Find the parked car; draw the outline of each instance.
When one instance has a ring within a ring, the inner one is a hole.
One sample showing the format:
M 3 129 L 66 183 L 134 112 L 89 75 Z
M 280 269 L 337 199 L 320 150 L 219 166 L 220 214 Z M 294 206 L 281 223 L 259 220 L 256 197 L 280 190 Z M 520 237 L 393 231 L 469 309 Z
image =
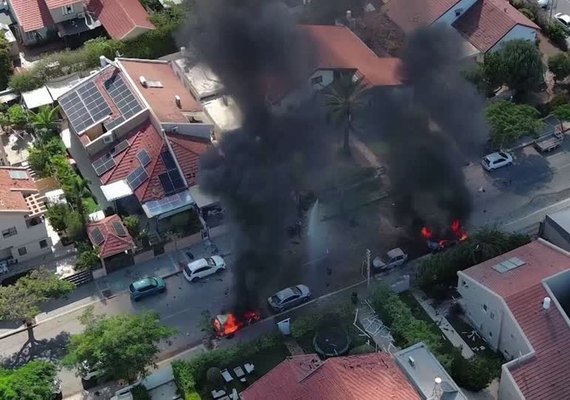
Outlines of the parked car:
M 226 266 L 225 262 L 223 258 L 219 256 L 208 257 L 199 259 L 195 261 L 188 263 L 183 269 L 183 274 L 186 279 L 190 282 L 194 282 L 200 279 L 225 270 Z
M 543 136 L 535 140 L 534 144 L 535 148 L 541 152 L 549 152 L 554 150 L 560 146 L 563 143 L 565 136 L 562 132 L 555 131 L 551 133 Z
M 271 309 L 276 312 L 281 312 L 305 302 L 309 300 L 311 295 L 309 288 L 304 285 L 300 284 L 295 286 L 284 289 L 269 297 L 267 301 Z
M 566 14 L 560 13 L 556 13 L 555 16 L 554 16 L 557 21 L 566 27 L 570 27 L 570 16 L 569 16 Z
M 148 277 L 136 281 L 130 284 L 129 288 L 130 292 L 131 300 L 138 301 L 142 298 L 166 292 L 166 287 L 165 283 L 163 279 L 159 277 Z
M 512 165 L 513 161 L 512 155 L 507 152 L 499 151 L 500 152 L 495 152 L 487 155 L 482 159 L 481 164 L 485 170 L 490 171 L 506 166 Z
M 372 263 L 375 272 L 387 271 L 403 264 L 408 260 L 408 256 L 401 248 L 396 248 L 389 251 L 383 257 L 379 256 L 375 257 Z

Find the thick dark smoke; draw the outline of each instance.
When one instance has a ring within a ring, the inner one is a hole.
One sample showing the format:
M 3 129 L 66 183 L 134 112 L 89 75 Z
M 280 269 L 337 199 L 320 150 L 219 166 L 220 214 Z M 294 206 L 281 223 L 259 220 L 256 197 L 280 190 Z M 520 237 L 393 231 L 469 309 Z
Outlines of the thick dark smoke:
M 471 210 L 470 196 L 465 184 L 462 168 L 467 158 L 480 152 L 487 130 L 483 114 L 484 103 L 473 87 L 463 78 L 461 57 L 463 50 L 461 40 L 442 26 L 418 30 L 410 37 L 401 57 L 402 61 L 401 72 L 406 88 L 395 93 L 382 93 L 375 95 L 371 108 L 375 130 L 387 144 L 387 162 L 392 194 L 394 196 L 398 219 L 417 233 L 419 226 L 426 224 L 435 229 L 447 227 L 454 218 L 466 222 Z
M 221 79 L 228 93 L 235 98 L 243 114 L 243 125 L 239 130 L 226 133 L 216 149 L 209 152 L 201 159 L 200 185 L 205 191 L 219 196 L 233 224 L 236 259 L 234 270 L 236 289 L 236 309 L 238 313 L 257 306 L 259 290 L 281 265 L 280 258 L 286 237 L 286 228 L 295 221 L 297 176 L 304 174 L 322 161 L 322 123 L 324 119 L 317 105 L 306 103 L 285 114 L 276 115 L 266 106 L 266 95 L 281 95 L 309 77 L 310 51 L 283 5 L 271 1 L 207 0 L 198 3 L 193 11 L 198 17 L 189 32 L 190 45 Z

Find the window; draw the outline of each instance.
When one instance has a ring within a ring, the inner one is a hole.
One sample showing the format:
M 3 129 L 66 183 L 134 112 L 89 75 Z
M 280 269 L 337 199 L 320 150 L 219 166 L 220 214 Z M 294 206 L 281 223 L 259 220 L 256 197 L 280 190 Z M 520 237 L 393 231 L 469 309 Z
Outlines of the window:
M 493 319 L 495 318 L 495 316 L 494 312 L 490 312 L 490 318 Z
M 317 84 L 321 84 L 323 80 L 323 77 L 320 75 L 311 79 L 311 84 L 315 85 Z
M 16 227 L 11 227 L 11 228 L 3 230 L 2 232 L 3 238 L 7 238 L 18 234 L 17 233 Z
M 20 247 L 22 248 L 18 248 L 18 252 L 20 256 L 23 256 L 27 254 L 27 250 L 26 247 Z
M 461 281 L 461 285 L 466 288 L 468 288 L 468 285 L 466 281 L 462 279 Z
M 63 15 L 68 15 L 73 13 L 73 5 L 67 5 L 62 7 L 62 11 Z
M 47 240 L 43 239 L 45 240 L 41 240 L 39 243 L 41 249 L 42 247 L 42 249 L 47 247 L 48 245 Z
M 487 305 L 483 304 L 482 307 L 485 312 L 487 312 L 488 308 L 487 309 Z

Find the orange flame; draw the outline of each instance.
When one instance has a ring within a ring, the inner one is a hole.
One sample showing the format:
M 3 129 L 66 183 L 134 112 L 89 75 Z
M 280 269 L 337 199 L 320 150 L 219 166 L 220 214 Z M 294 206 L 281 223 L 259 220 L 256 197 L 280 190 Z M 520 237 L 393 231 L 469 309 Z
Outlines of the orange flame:
M 457 219 L 453 221 L 451 225 L 451 229 L 454 234 L 458 239 L 459 241 L 463 241 L 467 239 L 469 237 L 468 236 L 466 231 L 462 229 L 460 221 Z
M 432 235 L 432 234 L 431 230 L 427 227 L 424 226 L 421 230 L 421 233 L 423 237 L 427 240 L 431 239 Z
M 242 327 L 250 324 L 257 321 L 261 318 L 261 313 L 253 311 L 249 311 L 243 314 L 243 318 L 240 320 L 232 313 L 222 315 L 218 315 L 214 320 L 214 328 L 218 336 L 228 336 L 232 335 L 238 331 Z

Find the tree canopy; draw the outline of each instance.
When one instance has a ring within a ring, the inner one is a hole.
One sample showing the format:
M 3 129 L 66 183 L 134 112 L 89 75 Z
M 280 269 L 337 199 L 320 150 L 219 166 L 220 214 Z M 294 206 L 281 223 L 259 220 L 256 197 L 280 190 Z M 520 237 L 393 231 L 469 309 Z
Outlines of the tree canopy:
M 565 53 L 558 53 L 558 54 L 551 56 L 548 61 L 548 66 L 549 70 L 553 73 L 556 81 L 561 81 L 565 79 L 570 73 L 570 57 Z
M 86 326 L 83 333 L 72 336 L 67 355 L 63 360 L 63 364 L 69 367 L 79 367 L 84 361 L 91 365 L 100 365 L 104 374 L 115 379 L 122 379 L 132 383 L 148 373 L 148 368 L 155 365 L 156 358 L 159 352 L 158 343 L 174 334 L 174 330 L 165 326 L 161 325 L 158 314 L 146 312 L 138 315 L 121 315 L 110 317 L 95 316 L 91 307 L 82 315 L 81 322 Z
M 7 88 L 9 80 L 13 70 L 13 67 L 10 52 L 10 46 L 3 34 L 0 37 L 0 90 L 3 90 Z
M 46 361 L 32 361 L 17 369 L 11 370 L 0 368 L 0 399 L 5 400 L 53 400 L 54 383 L 57 371 L 54 364 Z
M 499 148 L 511 144 L 523 135 L 529 135 L 536 136 L 537 132 L 541 129 L 542 123 L 539 119 L 540 115 L 539 111 L 530 106 L 516 104 L 509 101 L 501 100 L 490 103 L 486 110 L 486 116 L 491 129 L 490 141 L 494 147 Z

